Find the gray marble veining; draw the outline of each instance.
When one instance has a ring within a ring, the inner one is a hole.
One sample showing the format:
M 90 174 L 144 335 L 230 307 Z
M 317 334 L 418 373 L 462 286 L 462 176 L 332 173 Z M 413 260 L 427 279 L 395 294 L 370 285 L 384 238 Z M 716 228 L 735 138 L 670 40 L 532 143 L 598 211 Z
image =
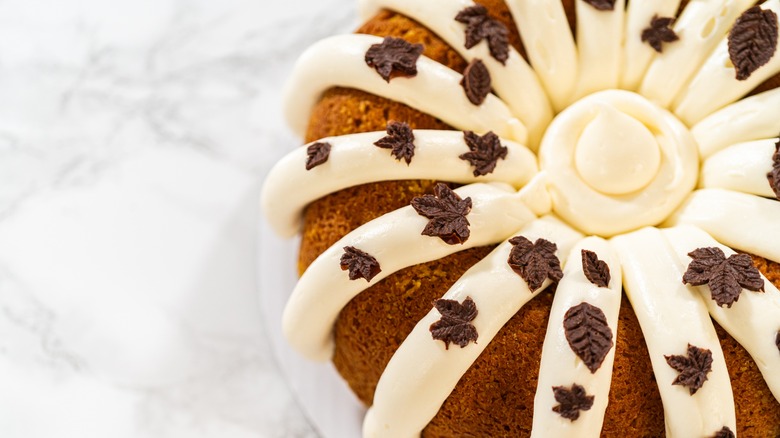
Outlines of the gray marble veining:
M 316 436 L 298 409 L 271 356 L 258 307 L 256 273 L 258 192 L 263 173 L 285 152 L 300 142 L 287 128 L 280 115 L 281 85 L 300 51 L 321 37 L 350 30 L 356 21 L 353 0 L 313 0 L 275 3 L 247 0 L 0 0 L 0 388 L 0 436 L 7 438 L 64 437 L 306 437 Z

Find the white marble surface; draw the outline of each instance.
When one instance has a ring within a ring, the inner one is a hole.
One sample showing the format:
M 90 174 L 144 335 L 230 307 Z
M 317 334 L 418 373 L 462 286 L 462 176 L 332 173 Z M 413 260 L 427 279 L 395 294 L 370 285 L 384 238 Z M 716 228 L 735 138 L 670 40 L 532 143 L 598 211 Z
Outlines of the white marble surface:
M 317 435 L 302 416 L 270 353 L 258 299 L 257 264 L 259 209 L 256 195 L 263 175 L 277 158 L 300 142 L 281 121 L 279 88 L 298 53 L 318 38 L 352 29 L 356 21 L 354 0 L 298 0 L 284 3 L 259 0 L 0 0 L 0 389 L 0 435 L 4 438 L 72 437 L 308 437 Z

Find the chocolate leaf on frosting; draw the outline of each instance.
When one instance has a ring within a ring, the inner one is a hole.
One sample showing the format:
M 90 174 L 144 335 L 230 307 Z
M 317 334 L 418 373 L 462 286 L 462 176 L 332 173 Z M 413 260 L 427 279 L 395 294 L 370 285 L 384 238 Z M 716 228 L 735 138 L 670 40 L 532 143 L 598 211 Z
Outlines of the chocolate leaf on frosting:
M 674 31 L 671 27 L 675 20 L 673 17 L 660 17 L 656 15 L 652 19 L 649 27 L 643 30 L 641 36 L 641 40 L 648 43 L 653 49 L 659 53 L 663 53 L 663 43 L 671 43 L 679 40 L 679 36 Z
M 468 296 L 462 304 L 454 300 L 442 299 L 437 300 L 434 305 L 441 315 L 441 319 L 433 323 L 430 327 L 433 339 L 443 341 L 447 350 L 450 343 L 454 343 L 462 348 L 466 347 L 472 341 L 476 343 L 478 336 L 477 331 L 472 322 L 476 317 L 478 313 L 475 302 Z
M 769 62 L 776 52 L 778 41 L 778 18 L 776 13 L 768 9 L 764 10 L 759 6 L 755 6 L 746 10 L 736 21 L 728 36 L 728 46 L 730 58 L 736 69 L 736 78 L 741 81 L 749 78 L 758 69 Z
M 480 136 L 471 131 L 464 131 L 464 139 L 470 151 L 459 156 L 459 158 L 469 162 L 476 169 L 472 172 L 474 176 L 483 176 L 493 172 L 499 159 L 505 159 L 508 153 L 508 148 L 502 145 L 498 136 L 491 131 L 482 136 Z
M 585 411 L 590 410 L 593 405 L 594 400 L 594 396 L 588 395 L 583 386 L 574 383 L 570 389 L 563 386 L 552 387 L 555 399 L 560 404 L 553 407 L 552 410 L 572 422 L 578 419 L 580 415 L 580 411 Z
M 400 76 L 404 76 L 411 77 L 417 74 L 416 62 L 422 53 L 424 48 L 422 44 L 412 44 L 400 38 L 385 37 L 382 43 L 371 45 L 365 55 L 365 62 L 376 70 L 385 81 L 389 82 L 393 77 Z
M 773 161 L 773 166 L 771 171 L 767 175 L 770 186 L 776 195 L 776 199 L 780 200 L 780 139 L 776 144 L 776 150 L 772 157 Z
M 451 245 L 464 243 L 470 237 L 469 223 L 466 217 L 472 209 L 472 202 L 470 197 L 463 199 L 445 184 L 439 183 L 434 187 L 434 195 L 426 195 L 414 198 L 411 203 L 412 207 L 421 215 L 430 220 L 422 232 L 423 235 L 440 237 L 445 242 Z
M 489 16 L 487 8 L 481 5 L 475 5 L 462 10 L 456 15 L 455 20 L 459 22 L 467 25 L 465 32 L 465 48 L 469 49 L 473 47 L 483 40 L 487 40 L 491 56 L 498 61 L 505 65 L 507 59 L 509 54 L 509 32 L 505 25 Z
M 780 330 L 778 330 L 775 341 L 777 347 L 779 352 L 780 352 Z
M 412 130 L 408 124 L 404 122 L 399 122 L 391 121 L 387 126 L 386 132 L 389 134 L 373 144 L 379 147 L 387 149 L 391 149 L 391 154 L 398 160 L 404 159 L 408 165 L 411 161 L 414 154 L 415 146 L 413 142 L 415 138 Z
M 588 303 L 584 302 L 571 308 L 565 313 L 563 324 L 566 338 L 572 350 L 585 364 L 593 374 L 600 368 L 607 354 L 613 346 L 613 334 L 608 324 L 606 316 L 601 309 Z
M 733 254 L 727 259 L 721 249 L 716 247 L 697 248 L 688 254 L 692 259 L 683 277 L 683 283 L 698 286 L 708 284 L 711 292 L 712 298 L 719 306 L 731 307 L 734 302 L 738 301 L 743 288 L 753 291 L 764 291 L 764 282 L 757 268 L 753 265 L 751 257 L 746 254 Z
M 715 434 L 712 438 L 735 438 L 735 435 L 733 431 L 729 428 L 725 426 L 717 432 Z
M 508 259 L 508 263 L 512 269 L 524 279 L 528 285 L 531 292 L 537 290 L 547 278 L 554 282 L 559 281 L 563 276 L 559 259 L 555 254 L 558 245 L 541 238 L 534 243 L 522 236 L 517 236 L 510 239 L 509 241 L 513 246 Z
M 596 286 L 605 288 L 608 287 L 611 277 L 609 267 L 606 262 L 600 260 L 595 252 L 584 249 L 581 251 L 582 257 L 582 264 L 585 277 Z
M 349 270 L 349 279 L 352 280 L 363 278 L 368 282 L 381 271 L 379 263 L 374 257 L 363 251 L 351 246 L 348 246 L 344 248 L 344 253 L 340 260 L 340 266 L 342 270 Z
M 603 11 L 613 11 L 615 7 L 616 0 L 583 0 L 587 3 L 597 9 Z
M 712 370 L 712 352 L 707 349 L 701 349 L 688 343 L 687 356 L 679 355 L 664 356 L 669 366 L 680 373 L 676 379 L 671 383 L 674 385 L 681 385 L 687 387 L 692 396 L 703 386 L 704 382 L 708 379 L 707 374 Z
M 467 67 L 464 71 L 463 78 L 460 83 L 464 89 L 466 95 L 470 102 L 477 106 L 482 104 L 491 90 L 491 79 L 489 71 L 482 61 L 478 59 L 474 59 Z
M 307 160 L 305 165 L 307 170 L 311 170 L 311 169 L 324 163 L 328 160 L 331 149 L 331 144 L 324 142 L 317 142 L 307 147 Z

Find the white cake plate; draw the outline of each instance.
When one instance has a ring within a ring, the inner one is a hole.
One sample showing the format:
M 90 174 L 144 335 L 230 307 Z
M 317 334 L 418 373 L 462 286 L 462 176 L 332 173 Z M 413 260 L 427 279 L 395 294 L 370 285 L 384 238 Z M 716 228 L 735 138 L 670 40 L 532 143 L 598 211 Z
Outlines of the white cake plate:
M 261 220 L 259 235 L 259 274 L 260 304 L 273 353 L 281 371 L 305 415 L 322 438 L 359 438 L 365 409 L 330 363 L 317 363 L 306 360 L 289 346 L 282 335 L 281 316 L 286 302 L 295 284 L 297 277 L 295 270 L 297 255 L 298 241 L 284 241 L 275 236 L 266 223 Z

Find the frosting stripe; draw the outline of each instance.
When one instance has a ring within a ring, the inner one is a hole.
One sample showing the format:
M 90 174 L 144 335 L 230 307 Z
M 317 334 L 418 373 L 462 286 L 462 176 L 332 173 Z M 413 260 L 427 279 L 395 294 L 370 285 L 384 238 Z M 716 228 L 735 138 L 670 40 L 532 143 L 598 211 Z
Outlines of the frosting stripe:
M 571 349 L 563 329 L 565 314 L 571 308 L 584 302 L 603 310 L 613 335 L 618 333 L 618 317 L 622 292 L 621 271 L 618 257 L 606 241 L 597 237 L 588 237 L 577 244 L 570 252 L 564 270 L 564 277 L 559 283 L 555 293 L 542 353 L 537 390 L 534 402 L 534 416 L 532 437 L 564 437 L 568 436 L 587 437 L 599 437 L 603 422 L 608 400 L 615 349 L 613 344 L 597 371 L 593 373 Z M 594 396 L 594 403 L 590 410 L 581 413 L 580 417 L 573 422 L 552 411 L 555 401 L 551 388 L 555 386 L 571 386 L 573 382 L 582 385 L 588 394 Z M 584 276 L 581 253 L 583 249 L 593 251 L 608 265 L 611 278 L 607 288 L 596 286 Z
M 769 138 L 777 135 L 780 131 L 780 117 L 777 117 L 777 110 L 780 106 L 780 88 L 776 88 L 742 100 L 732 104 L 714 113 L 695 125 L 691 131 L 699 144 L 701 157 L 708 157 L 724 148 L 737 143 Z
M 664 49 L 664 53 L 654 59 L 649 68 L 640 88 L 641 94 L 665 107 L 671 106 L 676 96 L 680 94 L 708 57 L 728 33 L 738 16 L 745 10 L 754 4 L 755 0 L 711 0 L 689 2 L 672 28 L 682 39 Z
M 724 38 L 693 79 L 690 84 L 677 98 L 674 105 L 674 112 L 685 122 L 690 126 L 700 121 L 705 117 L 742 97 L 768 79 L 780 72 L 780 54 L 776 53 L 767 64 L 757 70 L 745 80 L 740 81 L 736 79 L 736 72 L 729 55 L 728 41 Z M 762 10 L 773 10 L 776 14 L 780 14 L 780 0 L 769 0 L 761 5 Z
M 507 0 L 506 4 L 511 12 L 522 38 L 528 57 L 544 86 L 556 111 L 561 111 L 568 105 L 577 85 L 578 61 L 577 48 L 561 0 Z
M 653 17 L 674 17 L 681 2 L 680 0 L 660 0 L 658 1 L 639 1 L 629 2 L 627 9 L 625 41 L 623 47 L 623 69 L 620 86 L 624 89 L 635 90 L 639 87 L 646 72 L 656 53 L 652 47 L 641 39 L 642 32 L 649 27 Z M 664 45 L 664 54 L 672 47 Z
M 702 229 L 719 241 L 728 246 L 764 257 L 780 263 L 780 201 L 721 189 L 701 189 L 692 193 L 683 205 L 665 222 L 666 227 L 684 224 L 694 225 Z
M 705 161 L 702 167 L 700 181 L 700 186 L 706 188 L 721 188 L 766 197 L 775 198 L 775 194 L 768 182 L 767 175 L 772 169 L 772 157 L 776 149 L 777 138 L 736 144 L 718 152 Z
M 638 231 L 613 238 L 612 243 L 620 258 L 625 289 L 643 332 L 663 403 L 667 435 L 671 437 L 706 437 L 725 425 L 736 431 L 736 422 L 732 388 L 720 343 L 701 296 L 686 287 L 681 281 L 685 269 L 661 232 L 654 228 L 645 228 Z M 689 344 L 704 349 L 711 350 L 713 363 L 704 383 L 692 396 L 687 387 L 671 384 L 680 374 L 665 361 L 665 356 L 684 355 Z
M 470 49 L 465 49 L 463 27 L 453 20 L 460 10 L 476 5 L 471 0 L 360 0 L 359 4 L 362 17 L 367 20 L 383 8 L 393 10 L 417 21 L 425 23 L 425 26 L 436 34 L 468 61 L 479 59 L 486 65 L 490 73 L 493 89 L 506 103 L 512 111 L 527 126 L 529 133 L 528 145 L 535 149 L 538 145 L 545 128 L 552 118 L 552 110 L 548 99 L 535 73 L 516 50 L 510 47 L 510 53 L 505 65 L 497 61 L 491 56 L 486 43 L 480 43 Z
M 617 88 L 622 68 L 622 45 L 624 28 L 625 8 L 625 0 L 618 0 L 614 2 L 614 9 L 609 11 L 599 10 L 589 4 L 584 0 L 576 0 L 577 30 L 577 42 L 579 57 L 579 82 L 573 100 L 601 90 Z
M 382 38 L 369 35 L 350 34 L 331 37 L 315 43 L 301 55 L 286 85 L 284 94 L 285 114 L 289 124 L 300 136 L 304 133 L 309 114 L 319 98 L 329 88 L 339 86 L 357 89 L 405 104 L 436 117 L 458 129 L 484 133 L 492 130 L 499 136 L 523 143 L 527 140 L 527 129 L 495 95 L 489 94 L 481 106 L 475 106 L 469 101 L 460 85 L 462 75 L 424 56 L 417 60 L 417 75 L 411 78 L 399 77 L 386 82 L 375 70 L 366 64 L 365 55 L 370 46 L 382 43 Z
M 283 315 L 283 330 L 289 342 L 300 352 L 313 360 L 327 361 L 332 355 L 334 346 L 331 334 L 333 324 L 342 308 L 353 298 L 367 288 L 393 273 L 407 267 L 441 258 L 462 250 L 499 242 L 524 224 L 534 219 L 535 215 L 519 201 L 517 193 L 508 186 L 496 183 L 490 184 L 476 183 L 454 190 L 461 198 L 472 197 L 473 207 L 467 218 L 470 223 L 471 235 L 463 245 L 448 245 L 439 238 L 421 235 L 428 221 L 411 207 L 405 207 L 377 218 L 352 231 L 320 255 L 308 268 L 300 278 L 288 302 Z M 341 270 L 339 261 L 345 247 L 354 247 L 375 257 L 382 271 L 369 282 L 349 280 L 347 273 Z
M 383 373 L 377 386 L 372 406 L 365 417 L 363 431 L 366 438 L 417 436 L 435 415 L 462 376 L 503 326 L 522 306 L 550 284 L 549 279 L 533 294 L 519 275 L 510 268 L 507 262 L 512 246 L 509 242 L 504 242 L 485 258 L 470 269 L 447 291 L 443 298 L 462 302 L 470 296 L 480 312 L 472 322 L 479 335 L 478 341 L 463 348 L 453 345 L 446 349 L 444 343 L 432 338 L 429 326 L 440 318 L 439 312 L 434 309 L 421 320 L 394 354 Z M 538 238 L 544 238 L 558 244 L 558 258 L 564 258 L 571 248 L 582 236 L 558 220 L 548 216 L 532 222 L 515 233 L 534 241 Z
M 307 171 L 303 164 L 306 159 L 306 147 L 296 148 L 276 164 L 269 174 L 264 184 L 262 196 L 262 207 L 275 231 L 283 236 L 292 236 L 300 229 L 302 211 L 307 204 L 328 194 L 350 187 L 371 182 L 410 179 L 431 179 L 459 183 L 486 182 L 495 181 L 504 182 L 518 188 L 526 184 L 537 171 L 536 158 L 526 147 L 504 139 L 501 143 L 509 149 L 505 159 L 499 159 L 493 172 L 483 176 L 475 176 L 473 166 L 458 156 L 469 151 L 461 131 L 414 130 L 415 155 L 409 164 L 395 159 L 388 150 L 374 146 L 375 142 L 386 136 L 385 132 L 362 133 L 328 138 L 318 141 L 332 144 L 328 161 L 317 167 Z
M 759 293 L 743 290 L 738 300 L 729 308 L 721 307 L 712 299 L 709 286 L 689 286 L 702 295 L 709 312 L 718 323 L 747 350 L 753 358 L 776 399 L 780 401 L 780 358 L 774 336 L 780 323 L 780 291 L 770 282 L 764 278 L 765 292 Z M 707 247 L 719 247 L 727 258 L 736 252 L 717 242 L 705 232 L 693 226 L 682 226 L 664 230 L 664 234 L 674 249 L 683 265 L 687 266 L 691 259 L 687 254 L 698 248 Z

